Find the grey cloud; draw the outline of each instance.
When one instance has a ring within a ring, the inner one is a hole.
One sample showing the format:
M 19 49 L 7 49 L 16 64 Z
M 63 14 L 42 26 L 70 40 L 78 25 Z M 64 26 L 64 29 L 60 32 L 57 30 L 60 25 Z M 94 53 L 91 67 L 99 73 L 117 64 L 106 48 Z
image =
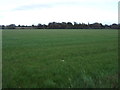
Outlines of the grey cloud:
M 20 6 L 12 10 L 28 10 L 37 9 L 50 8 L 52 7 L 52 5 L 42 4 L 34 4 L 30 5 L 26 5 Z
M 36 4 L 26 5 L 20 6 L 16 8 L 13 9 L 14 11 L 19 10 L 27 10 L 40 9 L 49 8 L 59 6 L 64 6 L 73 5 L 77 5 L 79 3 L 71 2 L 58 2 L 56 3 L 52 3 L 40 4 Z

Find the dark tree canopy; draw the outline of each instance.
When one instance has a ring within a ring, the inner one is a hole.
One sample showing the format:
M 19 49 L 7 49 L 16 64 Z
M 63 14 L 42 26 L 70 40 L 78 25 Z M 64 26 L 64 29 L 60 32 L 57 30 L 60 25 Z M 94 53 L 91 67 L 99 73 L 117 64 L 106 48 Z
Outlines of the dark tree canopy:
M 48 24 L 48 25 L 38 23 L 40 24 L 36 25 L 26 26 L 28 25 L 24 26 L 26 25 L 20 25 L 16 26 L 15 24 L 5 25 L 7 26 L 3 25 L 0 25 L 1 29 L 120 29 L 120 24 L 116 24 L 114 23 L 111 25 L 106 25 L 108 24 L 102 25 L 102 23 L 98 23 L 96 22 L 92 24 L 87 23 L 89 24 L 81 23 L 74 22 L 74 24 L 73 24 L 70 22 L 60 22 L 62 23 L 56 22 L 51 22 L 49 23 Z

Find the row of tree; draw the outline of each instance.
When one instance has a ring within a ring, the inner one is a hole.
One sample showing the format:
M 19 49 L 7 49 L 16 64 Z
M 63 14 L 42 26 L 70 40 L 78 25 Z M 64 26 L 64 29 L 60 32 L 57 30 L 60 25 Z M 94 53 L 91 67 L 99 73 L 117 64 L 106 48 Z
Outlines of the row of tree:
M 20 25 L 16 26 L 15 24 L 5 25 L 7 26 L 3 25 L 0 25 L 1 28 L 4 29 L 120 29 L 120 24 L 115 24 L 115 23 L 111 25 L 106 25 L 108 24 L 104 25 L 100 24 L 102 23 L 95 23 L 91 24 L 87 23 L 89 24 L 81 23 L 76 23 L 75 21 L 73 25 L 71 22 L 64 22 L 60 23 L 56 22 L 52 22 L 47 25 L 43 24 L 42 24 L 27 26 L 28 25 L 24 26 L 26 25 Z

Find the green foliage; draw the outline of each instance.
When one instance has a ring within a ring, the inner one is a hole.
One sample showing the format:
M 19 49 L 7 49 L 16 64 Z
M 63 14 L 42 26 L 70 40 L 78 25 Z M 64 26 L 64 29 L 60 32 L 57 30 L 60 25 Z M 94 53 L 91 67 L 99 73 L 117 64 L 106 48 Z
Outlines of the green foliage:
M 40 88 L 108 88 L 113 88 L 118 87 L 118 80 L 117 76 L 118 70 L 118 51 L 117 53 L 118 45 L 117 39 L 118 37 L 117 35 L 118 31 L 116 30 L 4 30 L 3 33 L 3 87 L 6 88 Z

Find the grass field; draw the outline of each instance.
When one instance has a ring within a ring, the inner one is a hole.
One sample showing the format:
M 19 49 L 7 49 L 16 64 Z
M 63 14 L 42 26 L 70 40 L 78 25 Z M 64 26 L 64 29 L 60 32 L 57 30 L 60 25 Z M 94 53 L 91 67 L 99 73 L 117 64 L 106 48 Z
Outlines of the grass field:
M 118 34 L 117 36 L 118 32 L 117 30 L 3 30 L 2 34 L 3 42 L 2 53 L 3 59 L 3 88 L 57 88 L 113 88 L 118 87 Z

